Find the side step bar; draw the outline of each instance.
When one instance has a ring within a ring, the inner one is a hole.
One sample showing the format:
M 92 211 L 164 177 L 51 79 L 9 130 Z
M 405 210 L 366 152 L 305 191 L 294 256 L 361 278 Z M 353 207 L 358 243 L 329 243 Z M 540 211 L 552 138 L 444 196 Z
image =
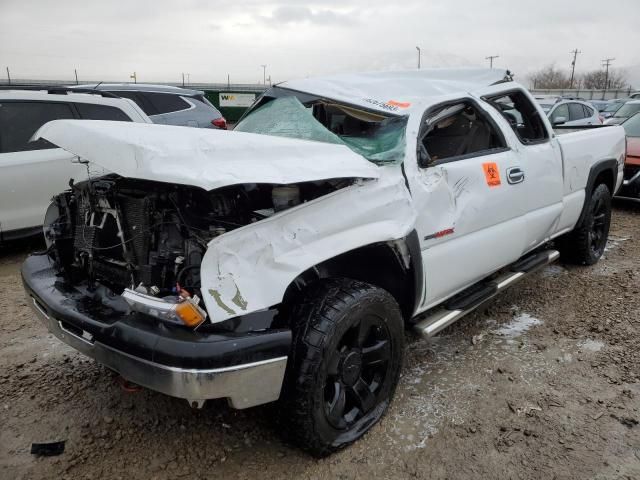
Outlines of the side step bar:
M 507 271 L 494 280 L 481 282 L 460 293 L 445 303 L 443 307 L 431 313 L 414 325 L 414 330 L 426 339 L 432 337 L 442 330 L 488 301 L 503 290 L 543 267 L 557 260 L 561 254 L 555 250 L 547 250 L 523 258 L 509 267 Z

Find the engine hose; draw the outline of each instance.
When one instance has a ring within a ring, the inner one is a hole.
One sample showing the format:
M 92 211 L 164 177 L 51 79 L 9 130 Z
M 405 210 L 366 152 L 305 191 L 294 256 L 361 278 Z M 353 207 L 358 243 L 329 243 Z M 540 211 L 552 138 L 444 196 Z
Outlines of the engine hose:
M 176 283 L 181 284 L 182 284 L 182 278 L 185 273 L 190 270 L 195 268 L 199 268 L 199 265 L 190 265 L 183 268 L 177 273 L 176 278 Z

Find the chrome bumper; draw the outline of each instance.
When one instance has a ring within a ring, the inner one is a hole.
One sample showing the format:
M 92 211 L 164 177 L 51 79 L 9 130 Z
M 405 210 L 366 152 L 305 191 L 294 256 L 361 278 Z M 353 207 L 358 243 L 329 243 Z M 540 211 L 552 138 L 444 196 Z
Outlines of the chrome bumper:
M 186 399 L 193 406 L 201 406 L 206 399 L 227 398 L 232 407 L 242 409 L 274 401 L 279 398 L 287 361 L 287 356 L 250 363 L 215 369 L 183 369 L 160 364 L 136 357 L 98 342 L 86 331 L 79 332 L 68 330 L 62 322 L 47 314 L 34 298 L 29 295 L 28 300 L 30 306 L 52 334 L 65 343 L 78 351 L 117 372 L 129 381 L 147 388 L 175 397 Z

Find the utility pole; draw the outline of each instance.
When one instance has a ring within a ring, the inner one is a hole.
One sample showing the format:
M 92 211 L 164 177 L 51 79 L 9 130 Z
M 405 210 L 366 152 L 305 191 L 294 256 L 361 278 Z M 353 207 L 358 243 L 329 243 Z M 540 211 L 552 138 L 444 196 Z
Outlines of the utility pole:
M 227 78 L 228 89 L 230 89 L 230 73 L 229 75 L 228 73 Z
M 419 46 L 416 46 L 418 56 L 417 67 L 419 70 L 421 67 L 421 50 Z
M 7 74 L 8 84 L 11 84 L 11 80 L 10 73 L 8 65 L 6 68 Z
M 76 86 L 77 85 L 79 84 L 78 79 L 77 69 L 74 69 L 75 78 L 76 82 Z
M 492 70 L 493 66 L 493 60 L 500 57 L 498 56 L 500 55 L 494 55 L 492 56 L 488 56 L 484 58 L 487 60 L 489 60 L 490 64 L 490 67 Z
M 182 87 L 186 86 L 185 85 L 185 81 L 184 72 L 182 72 Z
M 574 80 L 575 69 L 577 57 L 578 54 L 583 53 L 576 48 L 576 50 L 569 52 L 573 54 L 573 60 L 571 64 L 572 68 L 570 82 L 570 89 L 572 89 Z
M 266 64 L 260 66 L 263 68 L 263 84 L 266 85 Z
M 131 76 L 130 74 L 130 78 L 134 80 L 134 83 L 137 83 L 137 76 L 135 70 Z
M 608 87 L 609 75 L 609 68 L 611 64 L 611 62 L 615 60 L 615 58 L 607 58 L 602 60 L 602 66 L 605 67 L 605 78 L 603 96 L 603 100 L 606 95 L 606 91 Z

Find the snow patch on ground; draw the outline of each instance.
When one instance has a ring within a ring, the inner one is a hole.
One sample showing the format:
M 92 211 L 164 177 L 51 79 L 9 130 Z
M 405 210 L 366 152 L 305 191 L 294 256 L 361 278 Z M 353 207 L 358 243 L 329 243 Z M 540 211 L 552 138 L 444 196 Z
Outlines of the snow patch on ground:
M 541 325 L 543 321 L 528 314 L 519 312 L 518 307 L 513 307 L 514 315 L 512 321 L 503 325 L 496 325 L 494 318 L 483 321 L 487 329 L 485 333 L 475 336 L 476 340 L 465 341 L 456 335 L 441 335 L 426 341 L 422 340 L 408 344 L 407 356 L 414 359 L 406 363 L 413 366 L 404 369 L 396 396 L 402 399 L 394 401 L 394 407 L 383 422 L 387 444 L 405 451 L 419 450 L 428 446 L 429 438 L 437 433 L 443 423 L 461 425 L 466 423 L 474 410 L 474 403 L 487 385 L 487 377 L 495 373 L 496 365 L 508 365 L 512 375 L 520 382 L 532 385 L 554 368 L 555 361 L 551 362 L 518 339 L 534 326 Z M 514 349 L 514 343 L 520 344 Z
M 605 343 L 601 341 L 590 339 L 586 339 L 579 342 L 578 346 L 580 349 L 592 352 L 597 352 L 601 350 L 605 347 Z
M 541 320 L 534 317 L 527 313 L 521 313 L 514 317 L 514 318 L 511 322 L 493 330 L 492 333 L 502 336 L 512 338 L 519 337 L 533 327 L 545 323 Z
M 566 269 L 560 265 L 556 264 L 551 264 L 547 266 L 542 270 L 542 276 L 545 278 L 552 278 L 557 277 L 563 275 L 567 273 Z
M 604 252 L 608 252 L 613 250 L 618 247 L 621 243 L 626 241 L 630 239 L 629 237 L 618 237 L 610 235 L 609 236 Z

